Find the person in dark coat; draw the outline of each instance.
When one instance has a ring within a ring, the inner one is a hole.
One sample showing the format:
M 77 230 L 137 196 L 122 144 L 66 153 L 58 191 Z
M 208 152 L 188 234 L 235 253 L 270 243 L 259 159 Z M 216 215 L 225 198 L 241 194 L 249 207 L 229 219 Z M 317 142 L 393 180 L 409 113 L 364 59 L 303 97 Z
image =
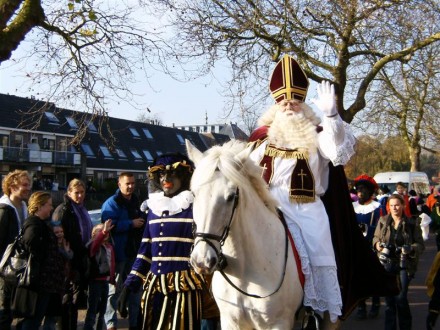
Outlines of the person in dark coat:
M 430 298 L 428 309 L 428 314 L 426 320 L 426 330 L 433 330 L 435 326 L 438 316 L 440 312 L 440 266 L 440 252 L 437 253 L 432 263 L 426 279 L 427 293 Z
M 0 258 L 2 257 L 8 245 L 14 241 L 28 215 L 27 208 L 25 201 L 28 199 L 30 192 L 30 178 L 27 171 L 16 170 L 6 175 L 2 183 L 2 189 L 4 194 L 0 199 Z M 13 291 L 13 287 L 5 283 L 0 276 L 0 329 L 5 330 L 10 330 L 13 318 L 11 312 L 11 299 Z
M 147 223 L 137 257 L 124 285 L 123 293 L 118 305 L 121 315 L 126 314 L 124 297 L 126 292 L 134 292 L 143 291 L 143 330 L 152 329 L 172 330 L 183 329 L 201 329 L 203 278 L 192 269 L 189 264 L 191 248 L 194 242 L 192 205 L 194 197 L 189 188 L 190 179 L 193 171 L 193 165 L 186 156 L 178 153 L 162 154 L 156 158 L 153 165 L 149 169 L 149 178 L 158 190 L 149 194 L 147 216 Z M 166 287 L 163 283 L 169 283 Z
M 31 272 L 34 279 L 31 283 L 28 289 L 37 292 L 37 298 L 33 315 L 26 315 L 23 320 L 22 325 L 22 330 L 38 330 L 42 322 L 43 318 L 47 315 L 53 316 L 62 312 L 59 309 L 61 305 L 61 301 L 64 290 L 64 261 L 59 251 L 56 237 L 50 225 L 49 218 L 53 209 L 51 195 L 49 192 L 39 191 L 30 195 L 28 208 L 29 216 L 26 220 L 23 229 L 23 241 L 25 248 L 32 256 Z M 22 310 L 19 312 L 26 314 L 26 311 Z
M 412 327 L 412 317 L 407 296 L 409 284 L 417 269 L 418 261 L 420 255 L 424 250 L 424 243 L 420 226 L 411 218 L 406 216 L 405 211 L 405 201 L 403 196 L 398 194 L 392 194 L 389 198 L 390 215 L 381 217 L 375 231 L 373 241 L 373 246 L 386 270 L 393 275 L 399 280 L 401 289 L 399 294 L 385 297 L 386 306 L 385 313 L 385 330 L 395 330 L 399 324 L 399 330 L 410 330 Z
M 381 214 L 380 203 L 374 200 L 374 194 L 379 188 L 375 180 L 371 177 L 365 174 L 363 174 L 354 179 L 358 197 L 358 201 L 352 203 L 356 216 L 357 221 L 365 238 L 370 246 L 371 246 L 374 233 Z M 378 316 L 380 307 L 380 297 L 374 296 L 372 299 L 372 304 L 371 309 L 367 316 L 370 318 L 374 318 Z M 358 320 L 366 319 L 367 315 L 367 311 L 366 300 L 360 300 L 356 317 Z
M 77 330 L 78 309 L 86 305 L 87 279 L 85 278 L 86 268 L 87 249 L 86 245 L 90 238 L 93 226 L 89 215 L 84 205 L 86 186 L 83 181 L 75 178 L 69 182 L 66 195 L 64 197 L 64 202 L 57 207 L 53 213 L 52 220 L 53 224 L 59 224 L 63 227 L 65 240 L 70 244 L 73 255 L 70 274 L 67 274 L 70 281 L 68 281 L 65 296 L 63 300 L 63 313 L 62 318 L 63 330 Z
M 102 222 L 111 219 L 114 226 L 111 232 L 115 250 L 115 262 L 116 284 L 109 287 L 109 293 L 105 321 L 108 330 L 112 330 L 117 329 L 118 320 L 117 315 L 117 302 L 125 280 L 135 259 L 142 238 L 142 234 L 145 222 L 142 212 L 140 210 L 140 203 L 138 197 L 134 192 L 136 181 L 132 172 L 124 172 L 119 175 L 118 182 L 118 188 L 115 194 L 107 199 L 102 206 Z M 136 329 L 138 326 L 138 317 L 140 313 L 140 294 L 132 293 L 129 298 L 130 303 L 129 312 L 129 325 L 130 329 Z

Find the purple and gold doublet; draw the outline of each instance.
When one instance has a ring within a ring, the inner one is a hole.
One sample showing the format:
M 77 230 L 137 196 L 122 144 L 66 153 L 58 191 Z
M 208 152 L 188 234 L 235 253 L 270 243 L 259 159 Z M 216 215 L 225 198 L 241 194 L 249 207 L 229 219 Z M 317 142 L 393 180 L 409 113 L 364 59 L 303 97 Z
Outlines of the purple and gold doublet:
M 194 242 L 192 231 L 193 218 L 192 213 L 193 194 L 189 191 L 183 191 L 178 195 L 171 198 L 164 196 L 163 192 L 150 194 L 148 205 L 147 223 L 137 257 L 125 284 L 130 290 L 137 291 L 142 285 L 144 290 L 142 301 L 142 306 L 144 317 L 144 329 L 157 328 L 175 329 L 178 325 L 185 324 L 185 329 L 198 329 L 201 315 L 201 300 L 202 280 L 189 266 L 191 248 Z

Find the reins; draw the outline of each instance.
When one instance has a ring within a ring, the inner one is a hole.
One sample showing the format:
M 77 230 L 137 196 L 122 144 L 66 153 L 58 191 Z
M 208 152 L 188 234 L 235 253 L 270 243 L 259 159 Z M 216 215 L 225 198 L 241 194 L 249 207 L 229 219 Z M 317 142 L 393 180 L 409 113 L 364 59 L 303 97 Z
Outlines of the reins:
M 222 235 L 217 235 L 206 233 L 195 232 L 194 236 L 201 238 L 196 244 L 202 241 L 206 242 L 210 247 L 214 249 L 218 258 L 217 269 L 228 283 L 235 289 L 241 293 L 247 296 L 255 298 L 267 298 L 273 295 L 279 291 L 284 281 L 285 276 L 286 272 L 288 255 L 288 239 L 287 228 L 283 225 L 284 230 L 285 234 L 285 250 L 283 271 L 282 276 L 277 288 L 271 293 L 267 295 L 263 296 L 246 292 L 235 285 L 229 278 L 224 271 L 227 265 L 227 261 L 224 255 L 221 250 L 221 246 L 222 247 L 229 234 L 230 227 L 231 227 L 235 212 L 238 205 L 239 195 L 239 189 L 237 186 L 236 192 L 234 196 L 234 203 L 231 215 L 228 224 L 223 231 Z M 220 243 L 220 251 L 215 246 L 210 240 L 214 240 Z

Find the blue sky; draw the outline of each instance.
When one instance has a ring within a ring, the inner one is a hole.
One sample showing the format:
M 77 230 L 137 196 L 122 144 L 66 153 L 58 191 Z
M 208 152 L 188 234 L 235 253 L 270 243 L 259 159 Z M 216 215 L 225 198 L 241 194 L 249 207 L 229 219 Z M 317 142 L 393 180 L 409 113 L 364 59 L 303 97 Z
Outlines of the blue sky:
M 204 77 L 185 83 L 177 81 L 162 73 L 155 71 L 150 79 L 150 84 L 140 79 L 133 87 L 137 94 L 142 94 L 136 99 L 146 110 L 147 106 L 151 111 L 150 115 L 155 115 L 162 120 L 162 123 L 167 126 L 176 125 L 205 124 L 205 112 L 208 116 L 208 122 L 211 124 L 223 123 L 229 119 L 223 119 L 223 110 L 225 102 L 225 98 L 221 96 L 221 92 L 222 88 L 220 82 L 211 77 Z M 20 72 L 17 68 L 6 65 L 7 62 L 0 67 L 0 92 L 23 97 L 29 97 L 33 95 L 38 99 L 39 97 L 37 88 L 30 92 L 28 89 L 23 87 L 23 82 L 25 81 L 24 72 Z M 134 108 L 130 105 L 126 103 L 119 103 L 113 102 L 109 108 L 109 116 L 132 120 L 136 119 L 142 111 Z M 226 81 L 227 77 L 224 74 L 222 83 Z M 154 83 L 155 91 L 149 86 Z

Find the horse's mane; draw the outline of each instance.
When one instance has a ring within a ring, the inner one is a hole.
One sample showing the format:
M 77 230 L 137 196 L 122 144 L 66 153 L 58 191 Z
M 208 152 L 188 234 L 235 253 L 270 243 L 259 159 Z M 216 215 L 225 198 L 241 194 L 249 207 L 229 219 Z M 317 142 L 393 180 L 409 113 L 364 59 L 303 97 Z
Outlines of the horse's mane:
M 241 191 L 253 189 L 267 207 L 272 211 L 276 213 L 277 204 L 276 200 L 272 197 L 264 180 L 261 176 L 262 169 L 258 166 L 249 158 L 242 162 L 234 157 L 246 148 L 246 143 L 235 140 L 232 140 L 220 146 L 214 146 L 204 153 L 203 158 L 197 165 L 192 177 L 191 186 L 191 190 L 197 190 L 197 187 L 209 183 L 215 175 L 216 171 L 220 171 L 230 182 L 239 187 Z

